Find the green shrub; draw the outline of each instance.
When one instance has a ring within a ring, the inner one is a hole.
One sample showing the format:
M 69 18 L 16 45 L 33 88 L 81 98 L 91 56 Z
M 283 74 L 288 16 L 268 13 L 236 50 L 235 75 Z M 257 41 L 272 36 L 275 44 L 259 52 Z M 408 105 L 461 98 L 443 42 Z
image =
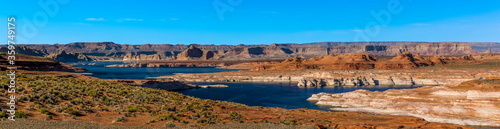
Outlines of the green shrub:
M 39 111 L 40 113 L 48 115 L 50 114 L 50 111 L 48 109 L 44 108 L 40 108 Z
M 167 122 L 164 126 L 165 127 L 176 127 L 176 125 L 171 122 Z
M 122 122 L 125 121 L 125 117 L 123 116 L 119 117 L 115 120 L 118 122 Z
M 155 119 L 160 121 L 169 120 L 178 120 L 178 118 L 173 115 L 174 114 L 168 113 L 167 114 L 156 117 Z
M 83 114 L 80 114 L 80 112 L 76 110 L 71 109 L 71 110 L 68 111 L 68 114 L 77 116 L 81 116 Z
M 130 112 L 139 112 L 140 110 L 138 107 L 134 106 L 128 106 L 127 110 L 126 108 L 125 111 Z
M 0 111 L 0 118 L 7 118 L 8 116 L 6 112 L 4 111 Z
M 27 118 L 27 117 L 29 114 L 22 111 L 20 111 L 16 110 L 15 113 L 15 118 Z

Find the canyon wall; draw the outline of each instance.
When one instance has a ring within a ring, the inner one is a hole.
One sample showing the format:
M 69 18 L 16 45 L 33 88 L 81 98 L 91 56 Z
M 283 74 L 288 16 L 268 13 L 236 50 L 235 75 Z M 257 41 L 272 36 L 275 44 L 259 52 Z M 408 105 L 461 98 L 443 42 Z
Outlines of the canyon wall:
M 59 44 L 48 45 L 48 44 L 17 45 L 23 47 L 25 51 L 19 51 L 22 54 L 41 56 L 45 56 L 63 51 L 70 53 L 81 53 L 94 59 L 99 60 L 129 60 L 133 61 L 150 60 L 161 60 L 192 59 L 201 58 L 196 55 L 180 54 L 185 51 L 191 46 L 202 49 L 206 51 L 205 56 L 214 56 L 210 58 L 203 57 L 207 59 L 238 60 L 243 59 L 282 59 L 302 56 L 307 58 L 317 56 L 321 56 L 346 53 L 369 53 L 375 56 L 395 56 L 401 53 L 408 52 L 416 54 L 431 56 L 440 55 L 461 55 L 474 54 L 479 52 L 483 52 L 490 48 L 492 53 L 499 51 L 500 43 L 473 43 L 451 42 L 327 42 L 296 44 L 292 43 L 284 44 L 256 45 L 200 45 L 196 44 L 188 45 L 176 44 L 178 45 L 164 44 L 150 44 L 138 45 L 118 44 L 111 42 L 77 42 L 79 43 Z M 5 46 L 1 46 L 0 52 L 6 51 Z M 474 47 L 481 51 L 475 52 Z

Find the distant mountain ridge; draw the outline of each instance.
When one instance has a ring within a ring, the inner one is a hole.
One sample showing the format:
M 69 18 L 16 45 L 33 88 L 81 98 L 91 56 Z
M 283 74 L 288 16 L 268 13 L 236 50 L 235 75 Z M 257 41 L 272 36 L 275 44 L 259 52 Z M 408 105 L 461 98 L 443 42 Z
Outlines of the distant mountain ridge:
M 182 54 L 182 59 L 186 60 L 209 59 L 226 59 L 230 60 L 234 59 L 279 58 L 281 59 L 301 56 L 308 57 L 347 53 L 369 53 L 375 56 L 395 56 L 405 52 L 409 52 L 417 54 L 430 56 L 441 55 L 462 55 L 486 52 L 489 48 L 492 53 L 500 52 L 500 43 L 460 42 L 410 42 L 388 41 L 386 42 L 322 42 L 298 44 L 293 43 L 262 45 L 203 45 L 195 44 L 187 45 L 179 44 L 175 45 L 169 44 L 148 44 L 138 45 L 118 44 L 111 42 L 80 42 L 65 44 L 55 44 L 51 45 L 47 44 L 18 45 L 18 47 L 22 47 L 28 52 L 37 54 L 34 56 L 45 56 L 63 51 L 67 53 L 81 54 L 89 57 L 89 60 L 175 60 L 179 54 L 189 49 L 190 46 L 202 49 L 210 55 L 216 55 L 218 58 L 207 58 L 191 57 L 188 55 L 195 55 L 199 56 L 199 54 Z M 0 51 L 4 51 L 5 47 L 0 47 Z M 58 55 L 52 55 L 53 58 Z M 33 50 L 26 50 L 28 48 Z

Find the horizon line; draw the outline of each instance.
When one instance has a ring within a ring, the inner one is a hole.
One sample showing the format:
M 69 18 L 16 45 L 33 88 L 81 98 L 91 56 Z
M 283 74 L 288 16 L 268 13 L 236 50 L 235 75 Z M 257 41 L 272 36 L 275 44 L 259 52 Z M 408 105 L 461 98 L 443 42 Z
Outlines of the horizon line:
M 250 46 L 266 45 L 279 44 L 296 44 L 300 45 L 318 43 L 354 43 L 373 42 L 395 42 L 412 43 L 410 42 L 417 43 L 500 43 L 500 42 L 474 42 L 454 41 L 430 41 L 432 42 L 426 41 L 324 41 L 320 42 L 315 42 L 295 43 L 275 43 L 255 44 L 250 44 L 246 46 Z M 59 43 L 55 43 L 49 44 L 45 43 L 37 44 L 16 44 L 19 45 L 64 45 L 80 43 L 110 43 L 122 45 L 211 45 L 220 46 L 225 45 L 230 46 L 247 45 L 245 44 L 217 44 L 219 45 L 213 44 L 201 44 L 195 43 L 185 44 L 181 44 L 161 43 L 147 43 L 129 44 L 125 43 L 125 44 L 113 42 L 114 41 L 102 41 L 100 42 L 79 42 Z

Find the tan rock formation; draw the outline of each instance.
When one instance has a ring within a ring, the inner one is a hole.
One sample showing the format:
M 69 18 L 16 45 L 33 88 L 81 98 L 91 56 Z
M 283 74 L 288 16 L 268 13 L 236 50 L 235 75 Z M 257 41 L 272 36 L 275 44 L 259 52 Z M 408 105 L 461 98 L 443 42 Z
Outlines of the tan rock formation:
M 345 108 L 332 108 L 333 110 L 348 111 L 356 111 L 371 112 L 383 114 L 402 115 L 409 115 L 423 118 L 428 121 L 450 123 L 465 125 L 500 126 L 500 111 L 500 78 L 491 78 L 489 79 L 483 79 L 464 82 L 459 85 L 455 84 L 433 87 L 424 87 L 415 89 L 395 90 L 390 90 L 383 92 L 373 92 L 365 90 L 359 90 L 351 92 L 338 94 L 319 93 L 311 96 L 308 100 L 317 101 L 317 105 L 325 105 Z
M 49 55 L 47 57 L 54 59 L 58 61 L 65 62 L 70 62 L 87 61 L 93 61 L 93 59 L 81 53 L 67 53 L 64 51 L 60 51 L 60 52 Z
M 474 58 L 470 55 L 468 56 L 452 57 L 448 57 L 438 56 L 430 57 L 426 59 L 419 55 L 414 57 L 411 53 L 405 52 L 387 61 L 380 61 L 375 58 L 370 54 L 346 54 L 325 56 L 315 57 L 308 59 L 303 59 L 302 57 L 298 57 L 287 59 L 281 63 L 277 64 L 267 65 L 261 65 L 254 68 L 253 70 L 257 70 L 292 69 L 314 69 L 337 70 L 351 70 L 374 69 L 414 69 L 425 66 L 429 66 L 446 64 L 461 63 L 469 63 L 474 62 Z
M 304 59 L 300 57 L 291 58 L 286 60 L 281 63 L 272 65 L 264 65 L 255 67 L 254 70 L 261 70 L 284 69 L 374 69 L 374 62 L 376 62 L 376 58 L 372 57 L 371 54 L 342 54 L 340 55 L 331 55 L 327 56 L 315 57 L 308 59 Z
M 177 60 L 202 60 L 215 59 L 219 59 L 219 55 L 215 52 L 206 50 L 202 48 L 194 47 L 196 46 L 192 45 L 190 47 L 177 55 Z

